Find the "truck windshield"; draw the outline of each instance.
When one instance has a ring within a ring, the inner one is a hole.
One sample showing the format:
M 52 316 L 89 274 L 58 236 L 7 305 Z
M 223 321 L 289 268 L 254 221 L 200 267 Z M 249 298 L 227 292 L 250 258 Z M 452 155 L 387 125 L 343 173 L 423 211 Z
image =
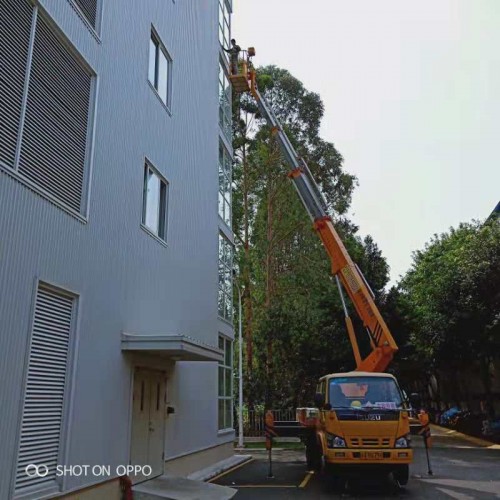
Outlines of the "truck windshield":
M 333 408 L 366 408 L 375 407 L 389 409 L 398 409 L 403 408 L 403 399 L 399 388 L 396 382 L 391 377 L 377 377 L 362 376 L 358 377 L 342 377 L 330 379 L 329 386 L 329 402 Z

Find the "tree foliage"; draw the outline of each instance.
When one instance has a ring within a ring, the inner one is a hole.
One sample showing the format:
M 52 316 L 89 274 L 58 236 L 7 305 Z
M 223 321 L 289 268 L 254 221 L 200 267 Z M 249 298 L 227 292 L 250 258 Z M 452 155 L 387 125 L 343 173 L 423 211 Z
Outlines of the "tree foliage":
M 453 361 L 467 363 L 473 360 L 490 357 L 499 348 L 500 292 L 500 225 L 496 223 L 482 224 L 476 222 L 462 225 L 442 235 L 435 235 L 422 251 L 414 252 L 412 267 L 401 283 L 404 300 L 411 308 L 413 316 L 411 339 L 418 354 L 428 361 L 435 364 Z
M 282 159 L 276 142 L 268 126 L 259 114 L 254 102 L 246 95 L 235 101 L 234 138 L 236 161 L 234 169 L 233 229 L 236 236 L 237 262 L 245 304 L 244 328 L 246 339 L 246 394 L 251 404 L 264 401 L 275 406 L 289 407 L 310 402 L 317 379 L 326 373 L 354 368 L 354 362 L 344 323 L 344 315 L 335 282 L 331 277 L 329 260 L 287 175 L 290 168 Z M 365 274 L 375 293 L 380 295 L 388 279 L 388 266 L 376 244 L 369 235 L 363 240 L 356 234 L 358 228 L 345 217 L 357 179 L 343 169 L 342 157 L 333 144 L 320 138 L 319 131 L 324 108 L 320 97 L 307 89 L 285 69 L 269 66 L 258 70 L 258 82 L 261 93 L 270 104 L 298 153 L 305 158 L 327 201 L 332 215 L 349 251 Z
M 418 359 L 421 367 L 431 370 L 456 370 L 473 372 L 477 366 L 487 398 L 491 400 L 491 366 L 500 351 L 500 226 L 495 219 L 485 223 L 475 222 L 462 224 L 446 233 L 434 236 L 424 249 L 414 253 L 412 266 L 395 291 L 393 303 L 395 313 L 391 319 L 399 324 L 405 335 L 405 342 L 410 348 L 408 352 L 410 358 Z

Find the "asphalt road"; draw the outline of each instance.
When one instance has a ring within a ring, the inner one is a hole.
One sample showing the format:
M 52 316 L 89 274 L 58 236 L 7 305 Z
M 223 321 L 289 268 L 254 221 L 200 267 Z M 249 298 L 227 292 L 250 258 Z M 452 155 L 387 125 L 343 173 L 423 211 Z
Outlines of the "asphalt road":
M 433 444 L 430 453 L 433 476 L 428 475 L 425 451 L 420 437 L 414 436 L 415 459 L 410 471 L 410 481 L 404 489 L 397 489 L 388 479 L 370 480 L 361 478 L 349 482 L 343 491 L 333 491 L 320 475 L 307 474 L 303 453 L 295 451 L 274 451 L 273 469 L 274 479 L 268 479 L 268 465 L 266 452 L 254 452 L 252 461 L 233 471 L 214 479 L 214 483 L 229 486 L 237 489 L 236 500 L 259 499 L 308 499 L 367 498 L 379 499 L 392 498 L 437 500 L 450 498 L 459 500 L 500 498 L 500 445 L 491 446 L 487 443 L 440 428 L 433 428 Z

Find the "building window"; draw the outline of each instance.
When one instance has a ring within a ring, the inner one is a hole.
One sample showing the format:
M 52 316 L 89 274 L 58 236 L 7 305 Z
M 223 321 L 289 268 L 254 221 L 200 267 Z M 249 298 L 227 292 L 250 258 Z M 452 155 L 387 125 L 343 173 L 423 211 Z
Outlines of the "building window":
M 220 61 L 219 64 L 219 123 L 227 139 L 231 142 L 232 130 L 231 94 L 231 85 L 224 67 Z
M 226 0 L 219 0 L 219 40 L 222 47 L 226 48 L 230 48 L 230 10 Z M 224 55 L 227 61 L 228 56 L 225 52 Z
M 219 138 L 219 215 L 226 224 L 231 228 L 231 208 L 232 186 L 232 160 L 227 150 L 222 141 Z
M 151 34 L 149 50 L 149 70 L 148 77 L 151 84 L 164 104 L 170 108 L 171 67 L 172 61 L 165 47 L 160 40 L 157 34 L 153 30 Z
M 218 372 L 218 429 L 220 430 L 233 428 L 232 417 L 232 356 L 232 341 L 223 336 L 219 335 L 219 349 L 224 352 L 224 357 L 223 361 L 219 361 Z
M 44 16 L 36 6 L 34 17 L 31 2 L 10 0 L 0 4 L 0 19 L 6 19 L 11 31 L 16 34 L 16 44 L 9 43 L 7 38 L 0 38 L 0 51 L 3 55 L 0 70 L 0 120 L 5 138 L 0 139 L 0 160 L 8 167 L 18 172 L 20 176 L 72 210 L 81 213 L 83 209 L 89 150 L 90 105 L 95 75 Z M 31 22 L 36 16 L 36 29 L 30 46 Z M 27 85 L 26 106 L 22 106 L 23 92 Z
M 232 321 L 233 313 L 233 307 L 232 300 L 233 296 L 232 287 L 233 245 L 221 234 L 219 232 L 219 279 L 218 302 L 218 313 L 220 317 L 228 321 Z
M 37 292 L 30 344 L 18 451 L 15 481 L 15 493 L 21 495 L 28 489 L 31 495 L 53 488 L 59 489 L 56 467 L 61 461 L 60 451 L 63 447 L 61 441 L 63 434 L 65 403 L 68 399 L 67 394 L 69 366 L 69 358 L 74 320 L 75 298 L 40 283 Z M 44 472 L 44 476 L 32 474 L 27 465 L 41 466 Z
M 168 192 L 168 182 L 157 173 L 150 164 L 146 163 L 144 171 L 144 186 L 142 223 L 147 229 L 160 238 L 165 241 L 167 230 L 167 214 Z

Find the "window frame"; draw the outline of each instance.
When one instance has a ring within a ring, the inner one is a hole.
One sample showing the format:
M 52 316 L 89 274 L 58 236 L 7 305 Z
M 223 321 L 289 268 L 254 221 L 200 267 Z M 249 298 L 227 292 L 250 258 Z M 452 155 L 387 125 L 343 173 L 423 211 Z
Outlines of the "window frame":
M 15 445 L 16 454 L 11 474 L 10 489 L 11 497 L 15 495 L 16 470 L 22 426 L 22 416 L 24 411 L 26 386 L 28 378 L 29 362 L 32 345 L 34 323 L 35 323 L 36 304 L 39 289 L 44 288 L 50 290 L 54 293 L 72 299 L 72 319 L 70 328 L 66 370 L 66 380 L 64 386 L 64 396 L 62 413 L 58 463 L 63 464 L 67 462 L 68 450 L 68 444 L 71 440 L 73 430 L 70 416 L 73 412 L 74 402 L 74 386 L 76 378 L 76 348 L 79 342 L 80 328 L 80 305 L 81 294 L 73 289 L 63 288 L 57 283 L 50 280 L 36 278 L 31 296 L 30 315 L 30 326 L 28 342 L 26 346 L 23 361 L 23 394 L 18 403 L 19 418 L 17 423 Z M 30 499 L 35 495 L 52 495 L 66 491 L 68 476 L 56 477 L 56 485 L 42 486 L 35 490 L 18 490 L 21 499 L 28 494 Z
M 221 46 L 225 48 L 229 48 L 230 44 L 231 36 L 231 10 L 227 0 L 219 0 L 218 5 L 218 28 L 219 42 Z M 223 52 L 224 59 L 228 64 L 229 60 L 229 55 L 225 52 Z M 223 45 L 227 42 L 227 46 Z M 227 38 L 226 35 L 226 28 L 227 30 Z
M 233 349 L 234 345 L 234 341 L 223 334 L 219 333 L 218 338 L 219 349 L 223 351 L 223 360 L 218 362 L 217 368 L 218 372 L 217 403 L 217 422 L 218 432 L 222 432 L 233 429 L 233 392 L 234 388 L 233 373 L 234 353 Z M 221 401 L 223 409 L 222 422 L 221 426 Z M 229 379 L 229 388 L 225 385 Z M 229 421 L 225 420 L 229 415 Z M 220 384 L 222 380 L 222 391 Z M 227 362 L 229 355 L 229 364 Z M 223 374 L 221 378 L 221 373 Z
M 153 25 L 151 27 L 148 49 L 148 68 L 147 79 L 150 86 L 154 91 L 156 95 L 167 110 L 171 113 L 172 76 L 173 59 L 157 32 Z M 166 66 L 167 70 L 165 86 L 166 95 L 164 100 L 160 91 L 159 85 L 160 77 L 160 56 L 163 55 L 167 64 Z M 150 75 L 151 71 L 151 45 L 154 45 L 155 49 L 154 66 L 154 81 L 151 81 Z
M 233 285 L 232 274 L 234 254 L 234 246 L 222 232 L 219 232 L 218 272 L 218 298 L 217 305 L 219 318 L 232 324 L 233 318 Z M 225 278 L 229 276 L 229 281 Z M 227 254 L 229 250 L 229 256 Z
M 229 78 L 226 66 L 223 64 L 222 60 L 219 60 L 218 92 L 219 94 L 219 126 L 229 143 L 232 141 L 232 87 Z
M 32 13 L 30 31 L 27 63 L 24 69 L 24 86 L 21 112 L 17 130 L 17 143 L 14 160 L 12 164 L 0 160 L 0 169 L 18 182 L 83 224 L 88 223 L 89 216 L 94 154 L 95 130 L 97 103 L 97 93 L 98 82 L 97 73 L 80 51 L 55 22 L 51 16 L 42 5 L 35 3 L 32 7 Z M 21 150 L 23 143 L 28 101 L 28 94 L 30 87 L 33 64 L 34 45 L 39 17 L 53 29 L 54 35 L 68 53 L 74 58 L 76 62 L 91 78 L 87 115 L 87 126 L 85 141 L 85 156 L 83 167 L 81 201 L 79 210 L 75 209 L 58 196 L 49 191 L 39 183 L 20 172 L 20 164 Z
M 168 225 L 168 215 L 169 193 L 170 183 L 147 158 L 144 163 L 143 180 L 142 212 L 141 217 L 141 227 L 165 245 L 167 243 Z M 158 180 L 159 184 L 157 208 L 157 226 L 156 230 L 146 223 L 147 218 L 148 198 L 148 188 L 147 183 L 149 178 L 148 174 L 152 173 Z M 162 234 L 160 234 L 160 229 L 162 229 Z M 161 213 L 163 209 L 163 217 Z
M 219 157 L 218 161 L 219 183 L 219 189 L 218 210 L 219 216 L 230 229 L 232 225 L 232 159 L 230 154 L 222 139 L 219 136 Z

